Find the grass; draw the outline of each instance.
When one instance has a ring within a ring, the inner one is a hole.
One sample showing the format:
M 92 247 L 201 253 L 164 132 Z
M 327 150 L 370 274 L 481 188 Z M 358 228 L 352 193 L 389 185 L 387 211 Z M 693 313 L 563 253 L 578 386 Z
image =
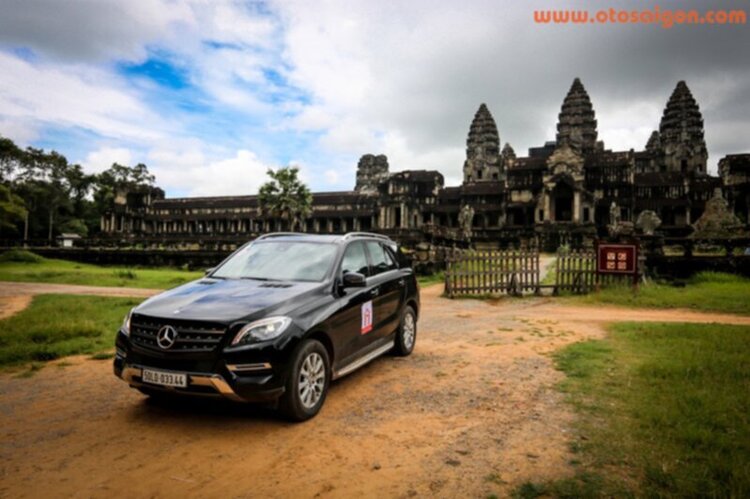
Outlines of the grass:
M 32 253 L 20 250 L 12 250 L 0 255 L 0 281 L 36 282 L 101 286 L 165 289 L 177 286 L 202 277 L 203 273 L 169 268 L 134 268 L 101 266 L 54 259 L 46 259 Z
M 0 366 L 16 365 L 28 362 L 47 361 L 74 354 L 95 354 L 113 347 L 115 334 L 127 311 L 142 301 L 137 299 L 84 296 L 52 295 L 40 295 L 35 297 L 29 307 L 11 317 L 0 320 Z M 104 355 L 96 355 L 97 359 Z
M 423 275 L 417 276 L 418 284 L 421 286 L 427 286 L 440 283 L 444 283 L 445 279 L 445 274 L 441 271 L 431 274 L 427 275 Z
M 750 315 L 750 279 L 730 274 L 710 272 L 703 272 L 697 274 L 681 287 L 673 285 L 653 282 L 640 286 L 638 292 L 634 292 L 629 285 L 605 287 L 597 293 L 574 297 L 569 299 L 586 304 L 609 304 L 633 307 L 658 308 L 686 308 L 698 310 Z
M 576 453 L 576 476 L 549 483 L 526 482 L 515 490 L 516 497 L 738 497 L 750 496 L 750 327 L 725 325 L 621 323 L 612 326 L 606 339 L 573 344 L 556 354 L 557 366 L 568 375 L 561 388 L 579 415 L 575 439 L 570 449 Z

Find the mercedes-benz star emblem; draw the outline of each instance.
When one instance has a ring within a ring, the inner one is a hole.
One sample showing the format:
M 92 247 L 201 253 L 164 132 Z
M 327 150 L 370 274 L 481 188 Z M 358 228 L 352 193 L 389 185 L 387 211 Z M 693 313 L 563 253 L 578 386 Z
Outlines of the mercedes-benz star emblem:
M 157 343 L 159 347 L 165 350 L 171 348 L 175 344 L 177 337 L 177 331 L 171 326 L 167 325 L 158 330 L 157 337 Z

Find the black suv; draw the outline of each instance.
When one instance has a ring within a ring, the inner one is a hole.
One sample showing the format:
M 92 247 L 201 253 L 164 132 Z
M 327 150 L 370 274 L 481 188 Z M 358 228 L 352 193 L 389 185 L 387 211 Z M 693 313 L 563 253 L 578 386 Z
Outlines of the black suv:
M 238 401 L 278 401 L 278 408 L 290 419 L 301 421 L 315 416 L 324 402 L 330 381 L 353 371 L 388 351 L 404 356 L 410 354 L 416 342 L 419 292 L 413 270 L 394 242 L 383 235 L 353 232 L 342 236 L 276 233 L 264 235 L 240 248 L 201 279 L 154 296 L 130 311 L 117 334 L 114 373 L 132 386 L 153 397 L 166 394 L 219 395 Z

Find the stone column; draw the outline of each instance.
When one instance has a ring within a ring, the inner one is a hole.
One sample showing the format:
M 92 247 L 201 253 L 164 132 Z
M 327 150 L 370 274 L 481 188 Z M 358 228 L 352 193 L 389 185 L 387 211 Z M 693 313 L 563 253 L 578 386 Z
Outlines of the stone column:
M 551 215 L 552 217 L 551 210 L 551 202 L 549 193 L 545 193 L 543 194 L 544 198 L 544 217 L 542 221 L 543 222 L 552 220 Z
M 572 220 L 575 224 L 580 222 L 580 194 L 579 190 L 574 192 L 573 215 Z

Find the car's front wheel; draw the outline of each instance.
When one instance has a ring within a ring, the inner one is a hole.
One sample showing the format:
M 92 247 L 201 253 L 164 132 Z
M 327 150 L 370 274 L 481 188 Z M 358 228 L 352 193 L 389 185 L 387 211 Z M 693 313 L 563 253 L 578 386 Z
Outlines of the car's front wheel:
M 417 332 L 417 317 L 413 308 L 407 305 L 403 309 L 399 326 L 397 331 L 394 349 L 394 354 L 401 356 L 407 356 L 412 353 L 415 345 Z
M 290 359 L 289 370 L 284 393 L 279 402 L 279 410 L 287 418 L 294 421 L 303 421 L 311 418 L 317 414 L 324 403 L 330 381 L 330 362 L 327 350 L 318 340 L 305 340 L 297 346 Z

